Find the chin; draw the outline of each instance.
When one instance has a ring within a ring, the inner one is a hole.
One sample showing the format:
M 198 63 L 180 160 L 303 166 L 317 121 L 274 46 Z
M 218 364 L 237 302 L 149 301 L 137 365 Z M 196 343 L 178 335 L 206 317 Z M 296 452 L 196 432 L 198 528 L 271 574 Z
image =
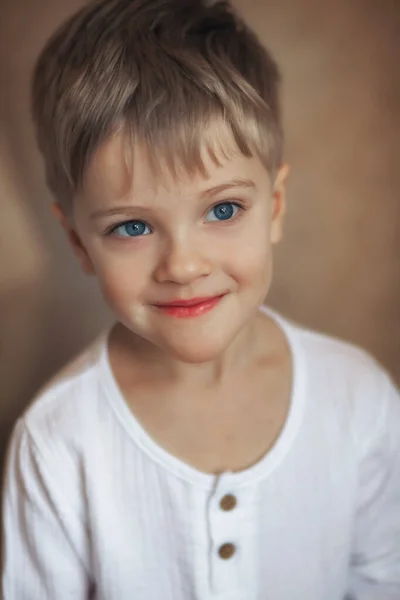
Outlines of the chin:
M 170 346 L 168 349 L 170 355 L 173 356 L 182 363 L 193 364 L 203 364 L 215 361 L 221 356 L 226 348 L 204 347 L 183 347 L 175 348 Z
M 183 363 L 194 364 L 199 364 L 211 362 L 218 360 L 230 346 L 235 336 L 231 332 L 221 333 L 217 336 L 207 335 L 206 336 L 198 335 L 194 337 L 174 338 L 170 339 L 164 344 L 162 344 L 163 348 L 167 353 Z

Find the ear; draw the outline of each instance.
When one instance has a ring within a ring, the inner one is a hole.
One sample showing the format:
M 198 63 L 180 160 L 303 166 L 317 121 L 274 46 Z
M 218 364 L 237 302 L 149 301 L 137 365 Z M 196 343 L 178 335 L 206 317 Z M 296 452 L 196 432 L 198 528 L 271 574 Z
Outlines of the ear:
M 272 192 L 272 208 L 271 231 L 271 242 L 274 244 L 278 243 L 282 238 L 283 232 L 284 219 L 286 211 L 286 183 L 290 168 L 287 164 L 283 164 L 279 169 L 274 182 Z
M 86 274 L 91 275 L 96 274 L 91 260 L 78 234 L 74 228 L 71 222 L 59 204 L 53 203 L 51 208 L 53 216 L 57 219 L 61 226 L 64 230 L 73 249 L 73 250 L 79 261 L 82 269 Z

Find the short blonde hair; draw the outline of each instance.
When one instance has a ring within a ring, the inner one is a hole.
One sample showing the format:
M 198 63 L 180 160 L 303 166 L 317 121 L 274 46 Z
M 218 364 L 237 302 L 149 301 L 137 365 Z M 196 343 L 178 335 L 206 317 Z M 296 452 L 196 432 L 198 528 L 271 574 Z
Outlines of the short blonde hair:
M 228 2 L 201 0 L 100 0 L 89 4 L 74 15 L 58 29 L 43 49 L 35 68 L 32 90 L 32 109 L 38 144 L 44 157 L 47 183 L 57 199 L 64 208 L 70 207 L 74 197 L 83 185 L 86 168 L 96 149 L 119 129 L 130 133 L 134 142 L 145 144 L 150 157 L 156 165 L 163 161 L 175 172 L 178 162 L 189 172 L 204 168 L 201 151 L 205 127 L 222 118 L 229 129 L 239 151 L 248 157 L 257 153 L 270 172 L 274 173 L 282 161 L 283 138 L 278 97 L 280 77 L 276 63 L 254 34 L 236 13 Z M 214 152 L 212 159 L 219 162 Z

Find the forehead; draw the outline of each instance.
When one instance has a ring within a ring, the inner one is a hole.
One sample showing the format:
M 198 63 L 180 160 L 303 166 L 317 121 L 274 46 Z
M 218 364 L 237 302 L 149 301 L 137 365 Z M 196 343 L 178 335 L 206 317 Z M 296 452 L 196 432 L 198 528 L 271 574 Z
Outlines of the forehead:
M 256 155 L 247 157 L 240 153 L 232 137 L 228 137 L 226 132 L 216 131 L 214 137 L 207 136 L 205 143 L 200 150 L 201 160 L 204 170 L 198 168 L 190 171 L 178 165 L 175 172 L 168 167 L 168 162 L 160 156 L 158 161 L 156 156 L 149 157 L 149 151 L 144 145 L 133 143 L 121 132 L 108 139 L 96 152 L 87 170 L 84 185 L 83 195 L 91 203 L 109 204 L 130 197 L 138 197 L 142 200 L 166 195 L 195 197 L 211 186 L 218 186 L 234 179 L 248 179 L 253 181 L 256 188 L 269 185 L 269 173 Z

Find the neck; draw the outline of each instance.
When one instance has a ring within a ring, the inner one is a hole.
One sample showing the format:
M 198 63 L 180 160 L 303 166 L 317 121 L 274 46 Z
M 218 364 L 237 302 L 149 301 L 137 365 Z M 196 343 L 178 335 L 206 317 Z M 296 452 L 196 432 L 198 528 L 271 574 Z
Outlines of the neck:
M 241 372 L 249 365 L 260 352 L 260 341 L 264 340 L 264 351 L 265 349 L 265 328 L 260 326 L 260 321 L 270 321 L 258 313 L 245 325 L 227 349 L 213 361 L 198 363 L 186 363 L 172 356 L 150 342 L 134 334 L 122 324 L 115 324 L 110 337 L 110 354 L 114 357 L 112 361 L 119 371 L 131 372 L 133 378 L 138 374 L 143 378 L 148 378 L 159 383 L 194 385 L 203 388 L 215 387 L 221 384 L 234 373 Z

